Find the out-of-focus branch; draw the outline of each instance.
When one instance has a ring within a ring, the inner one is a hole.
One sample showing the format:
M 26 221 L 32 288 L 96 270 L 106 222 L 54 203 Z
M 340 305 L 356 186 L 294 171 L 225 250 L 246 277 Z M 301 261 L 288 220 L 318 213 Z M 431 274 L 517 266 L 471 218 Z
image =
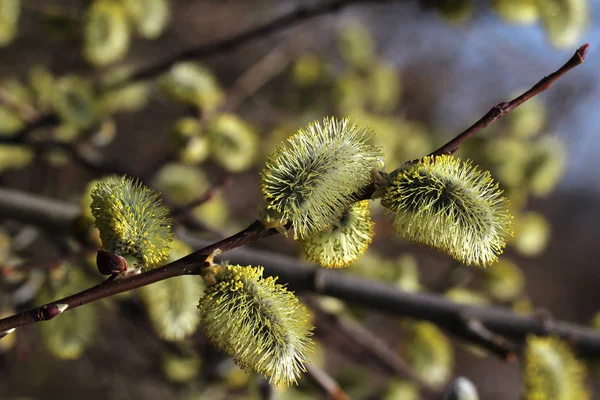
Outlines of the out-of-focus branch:
M 350 400 L 350 398 L 330 375 L 326 373 L 323 369 L 316 365 L 306 365 L 308 376 L 314 383 L 322 389 L 329 399 L 334 400 Z
M 507 114 L 528 100 L 549 88 L 560 78 L 572 69 L 583 63 L 585 58 L 590 44 L 583 44 L 575 53 L 563 66 L 553 73 L 543 78 L 529 90 L 511 101 L 500 103 L 495 106 L 474 124 L 438 149 L 429 155 L 450 155 L 457 151 L 461 144 L 476 133 Z
M 465 334 L 463 321 L 477 321 L 496 337 L 500 335 L 512 340 L 523 341 L 528 334 L 555 335 L 571 343 L 583 358 L 600 358 L 600 332 L 580 325 L 559 321 L 548 324 L 534 316 L 519 315 L 507 309 L 498 307 L 479 307 L 455 303 L 438 294 L 403 292 L 392 286 L 354 277 L 335 271 L 312 267 L 292 258 L 272 253 L 235 248 L 278 232 L 272 229 L 266 229 L 257 221 L 242 231 L 214 244 L 183 234 L 183 239 L 192 245 L 201 249 L 179 260 L 154 270 L 127 278 L 110 280 L 81 292 L 34 309 L 0 320 L 0 332 L 4 332 L 53 317 L 67 310 L 107 297 L 176 276 L 199 273 L 204 266 L 204 260 L 217 249 L 224 251 L 234 250 L 226 255 L 231 262 L 243 265 L 264 265 L 266 274 L 279 277 L 281 281 L 289 283 L 290 288 L 297 291 L 323 294 L 395 315 L 411 317 L 432 322 L 458 337 L 470 342 L 474 340 L 473 336 Z M 71 212 L 76 209 L 74 205 L 61 205 L 54 199 L 54 207 L 50 207 L 52 218 L 45 218 L 44 223 L 56 231 L 68 232 L 77 215 Z M 16 219 L 23 219 L 34 222 L 25 211 L 30 206 L 39 213 L 47 199 L 38 198 L 34 201 L 37 196 L 21 193 L 21 212 L 12 216 Z M 481 345 L 485 345 L 479 338 L 475 341 Z M 493 348 L 489 350 L 498 354 Z
M 385 370 L 401 378 L 409 380 L 415 383 L 423 393 L 424 397 L 434 399 L 439 398 L 440 394 L 438 390 L 429 385 L 418 376 L 403 359 L 399 357 L 393 349 L 382 339 L 359 323 L 348 317 L 336 315 L 325 311 L 315 302 L 309 300 L 308 304 L 316 311 L 317 320 L 323 322 L 336 336 L 331 344 L 335 348 L 341 350 L 342 354 L 350 357 L 354 354 L 358 353 L 358 357 L 363 358 L 366 353 L 369 360 L 373 360 L 376 364 Z M 341 335 L 347 340 L 339 340 Z M 338 342 L 349 342 L 347 345 Z
M 0 187 L 0 218 L 7 219 L 13 219 L 38 226 L 51 231 L 65 232 L 69 232 L 73 229 L 76 218 L 80 215 L 80 210 L 77 205 L 56 200 L 50 198 L 40 197 L 24 192 L 3 187 Z

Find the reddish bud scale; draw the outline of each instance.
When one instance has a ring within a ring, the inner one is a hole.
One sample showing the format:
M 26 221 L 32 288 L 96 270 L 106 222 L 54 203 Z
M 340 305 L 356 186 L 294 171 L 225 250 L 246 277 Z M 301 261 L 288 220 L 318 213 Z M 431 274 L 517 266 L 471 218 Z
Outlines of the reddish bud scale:
M 102 249 L 98 249 L 96 261 L 98 270 L 101 274 L 106 275 L 118 274 L 127 271 L 128 267 L 126 260 L 122 257 L 118 255 Z

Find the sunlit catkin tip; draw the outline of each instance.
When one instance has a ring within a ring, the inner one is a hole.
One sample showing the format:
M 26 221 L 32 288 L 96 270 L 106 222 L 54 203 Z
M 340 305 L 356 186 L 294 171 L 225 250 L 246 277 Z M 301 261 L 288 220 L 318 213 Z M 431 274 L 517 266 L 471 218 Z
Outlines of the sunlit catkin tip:
M 464 264 L 486 266 L 495 262 L 504 249 L 507 239 L 512 236 L 512 217 L 509 212 L 509 201 L 501 195 L 501 191 L 488 172 L 481 171 L 471 165 L 470 161 L 465 162 L 451 156 L 426 157 L 407 169 L 396 172 L 392 182 L 382 199 L 382 204 L 395 213 L 394 229 L 405 239 L 430 246 L 445 252 Z
M 524 400 L 533 400 L 551 399 L 560 400 L 584 400 L 589 399 L 590 395 L 585 387 L 586 371 L 584 365 L 578 361 L 569 346 L 558 338 L 552 337 L 538 337 L 531 335 L 527 339 L 525 356 Z
M 264 207 L 284 222 L 291 222 L 295 233 L 295 238 L 303 238 L 324 229 L 337 220 L 346 206 L 352 202 L 364 187 L 371 183 L 371 170 L 378 167 L 378 158 L 383 155 L 378 148 L 367 143 L 374 133 L 353 123 L 346 119 L 325 118 L 322 122 L 315 122 L 300 130 L 289 138 L 287 142 L 279 145 L 275 153 L 271 155 L 262 172 L 261 187 L 265 203 Z
M 168 258 L 172 236 L 170 228 L 171 221 L 168 215 L 168 210 L 162 204 L 157 193 L 152 191 L 136 180 L 128 177 L 111 176 L 99 182 L 93 190 L 91 208 L 104 248 L 108 251 L 124 258 L 131 268 L 151 269 L 159 265 Z
M 234 358 L 243 369 L 256 371 L 269 379 L 270 383 L 276 386 L 286 386 L 296 382 L 313 350 L 313 344 L 310 338 L 313 328 L 310 323 L 310 317 L 306 309 L 292 293 L 288 291 L 271 277 L 263 278 L 263 267 L 226 266 L 216 276 L 216 283 L 207 289 L 198 306 L 201 313 L 202 325 L 205 334 L 212 344 Z
M 374 225 L 371 221 L 368 200 L 364 200 L 356 203 L 345 210 L 337 222 L 333 223 L 330 227 L 323 231 L 307 237 L 300 241 L 300 246 L 306 257 L 310 261 L 315 262 L 325 267 L 338 268 L 345 267 L 355 260 L 365 252 L 371 242 L 374 233 L 373 226 Z

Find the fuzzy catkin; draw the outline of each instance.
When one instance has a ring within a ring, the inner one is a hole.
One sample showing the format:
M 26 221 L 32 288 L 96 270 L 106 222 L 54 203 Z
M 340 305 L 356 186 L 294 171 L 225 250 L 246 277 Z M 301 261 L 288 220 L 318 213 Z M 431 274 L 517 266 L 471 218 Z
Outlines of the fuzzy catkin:
M 337 268 L 345 267 L 354 261 L 366 251 L 374 236 L 373 224 L 370 217 L 369 201 L 366 200 L 357 202 L 345 210 L 339 220 L 332 224 L 329 228 L 308 237 L 300 241 L 300 247 L 308 260 L 315 262 L 324 267 Z
M 472 166 L 469 161 L 464 162 L 455 157 L 443 155 L 424 158 L 411 167 L 397 172 L 382 199 L 382 204 L 395 213 L 394 229 L 405 239 L 430 246 L 447 253 L 457 260 L 468 265 L 488 266 L 495 262 L 504 249 L 507 239 L 512 236 L 512 217 L 509 213 L 509 201 L 501 195 L 502 193 L 487 171 L 483 172 Z
M 124 257 L 132 267 L 138 267 L 144 270 L 154 268 L 166 260 L 169 254 L 172 235 L 170 228 L 171 221 L 168 210 L 161 202 L 158 194 L 149 189 L 135 179 L 124 177 L 111 176 L 99 182 L 93 190 L 91 195 L 92 199 L 91 208 L 102 242 L 104 249 Z
M 204 333 L 212 344 L 234 358 L 237 364 L 246 370 L 252 370 L 264 375 L 274 386 L 286 386 L 296 382 L 312 350 L 313 344 L 310 338 L 312 331 L 309 314 L 293 293 L 288 291 L 272 277 L 263 278 L 263 267 L 225 266 L 215 277 L 215 282 L 200 300 L 199 307 Z
M 584 365 L 576 359 L 571 349 L 566 343 L 555 337 L 537 337 L 531 334 L 527 339 L 525 355 L 524 400 L 585 400 L 589 399 L 590 395 L 585 386 L 586 372 Z
M 371 182 L 371 171 L 377 167 L 378 159 L 382 154 L 378 148 L 367 143 L 374 133 L 353 123 L 346 119 L 325 118 L 322 122 L 315 122 L 290 137 L 286 142 L 279 145 L 276 151 L 268 160 L 262 172 L 261 187 L 265 204 L 263 214 L 265 222 L 270 226 L 285 226 L 289 221 L 293 225 L 296 240 L 325 229 L 338 219 L 348 205 L 355 201 L 361 190 Z

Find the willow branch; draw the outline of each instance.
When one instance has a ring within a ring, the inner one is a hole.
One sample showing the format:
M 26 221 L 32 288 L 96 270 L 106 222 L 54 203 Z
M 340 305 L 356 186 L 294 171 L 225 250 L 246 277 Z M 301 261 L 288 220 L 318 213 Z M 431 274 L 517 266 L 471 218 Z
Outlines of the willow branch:
M 309 379 L 315 383 L 318 387 L 322 389 L 329 399 L 334 400 L 350 400 L 350 398 L 330 375 L 326 373 L 323 369 L 316 365 L 306 365 L 306 367 Z
M 14 219 L 23 222 L 39 226 L 47 230 L 58 232 L 71 232 L 80 213 L 80 209 L 77 205 L 64 202 L 45 197 L 37 196 L 24 192 L 3 187 L 0 187 L 0 218 L 7 219 Z
M 508 102 L 503 102 L 496 105 L 481 118 L 471 126 L 441 147 L 430 154 L 430 156 L 437 155 L 450 155 L 457 151 L 461 144 L 476 133 L 507 114 L 528 100 L 551 87 L 557 80 L 572 69 L 578 66 L 584 62 L 589 46 L 588 44 L 583 44 L 575 53 L 563 66 L 553 73 L 547 76 L 542 79 L 530 89 L 516 98 Z
M 600 332 L 583 326 L 561 321 L 554 321 L 551 325 L 536 316 L 519 315 L 505 308 L 472 306 L 455 303 L 438 294 L 403 292 L 392 286 L 357 278 L 336 271 L 316 268 L 292 258 L 273 253 L 237 248 L 243 245 L 277 233 L 274 229 L 266 229 L 257 221 L 239 233 L 213 244 L 182 233 L 183 239 L 191 245 L 201 249 L 181 259 L 154 270 L 127 278 L 109 280 L 76 294 L 10 317 L 0 320 L 0 332 L 6 332 L 18 327 L 35 323 L 54 313 L 66 305 L 67 310 L 104 298 L 176 276 L 199 273 L 204 266 L 205 259 L 217 249 L 228 252 L 227 257 L 232 263 L 244 265 L 264 265 L 266 275 L 279 276 L 281 281 L 289 283 L 289 287 L 300 292 L 316 293 L 334 297 L 369 308 L 395 315 L 430 321 L 466 341 L 473 342 L 473 337 L 461 333 L 462 329 L 456 329 L 458 321 L 478 321 L 489 331 L 512 340 L 523 341 L 528 334 L 555 335 L 571 343 L 583 358 L 600 359 Z M 45 219 L 47 224 L 54 224 L 55 230 L 66 229 L 74 222 L 74 214 L 64 210 L 75 210 L 77 206 L 65 203 L 61 207 L 62 211 L 54 213 L 54 218 Z M 47 200 L 39 197 L 37 202 L 25 201 L 20 204 L 31 204 L 35 207 Z M 38 197 L 24 192 L 22 196 Z
M 6 332 L 22 326 L 51 319 L 62 313 L 92 302 L 154 283 L 162 280 L 184 275 L 199 274 L 204 267 L 209 266 L 204 262 L 217 250 L 225 252 L 274 233 L 277 231 L 266 229 L 258 220 L 247 228 L 238 233 L 220 241 L 207 246 L 180 259 L 148 272 L 122 279 L 116 279 L 112 277 L 97 285 L 72 295 L 9 317 L 0 320 L 0 332 Z

